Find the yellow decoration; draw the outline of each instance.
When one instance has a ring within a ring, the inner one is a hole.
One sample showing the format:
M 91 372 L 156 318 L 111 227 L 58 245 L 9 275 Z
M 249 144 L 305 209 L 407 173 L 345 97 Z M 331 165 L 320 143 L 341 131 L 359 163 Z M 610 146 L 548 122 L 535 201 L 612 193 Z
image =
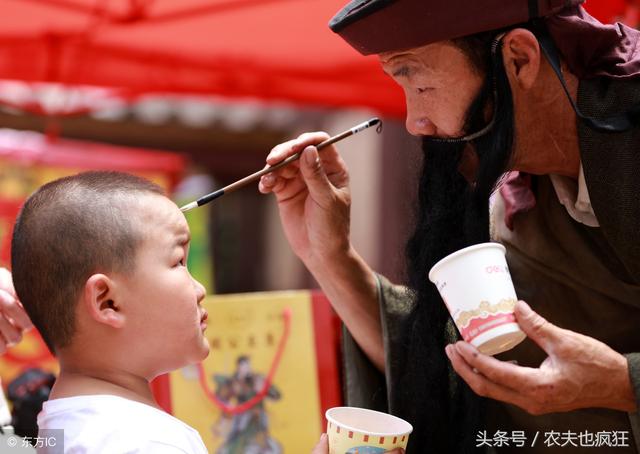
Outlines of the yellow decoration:
M 203 304 L 209 313 L 207 335 L 212 351 L 203 365 L 208 387 L 230 406 L 235 406 L 251 397 L 262 387 L 271 367 L 284 331 L 283 311 L 291 310 L 291 331 L 284 348 L 282 358 L 268 393 L 259 405 L 238 415 L 226 414 L 209 398 L 199 383 L 197 367 L 189 367 L 170 374 L 172 414 L 198 430 L 211 453 L 238 454 L 248 452 L 259 444 L 267 453 L 309 453 L 317 441 L 322 429 L 310 291 L 294 291 L 237 295 L 216 295 L 208 297 Z

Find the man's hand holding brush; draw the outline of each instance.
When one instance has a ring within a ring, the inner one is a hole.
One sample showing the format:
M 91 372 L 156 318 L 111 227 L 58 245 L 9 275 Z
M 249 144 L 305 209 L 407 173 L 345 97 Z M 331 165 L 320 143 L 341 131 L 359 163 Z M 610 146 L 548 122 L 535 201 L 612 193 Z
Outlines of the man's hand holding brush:
M 349 238 L 350 206 L 349 178 L 347 169 L 335 146 L 330 146 L 318 152 L 314 146 L 328 138 L 327 134 L 323 132 L 305 133 L 296 139 L 277 145 L 269 154 L 266 160 L 268 165 L 273 165 L 296 153 L 303 151 L 300 159 L 288 166 L 262 177 L 258 186 L 262 193 L 275 193 L 285 233 L 296 255 L 312 270 L 340 258 L 348 253 L 350 246 Z
M 299 161 L 262 177 L 258 189 L 263 193 L 274 193 L 277 200 L 281 221 L 287 238 L 295 253 L 312 273 L 357 342 L 380 369 L 384 369 L 384 357 L 375 274 L 353 248 L 350 239 L 350 208 L 351 200 L 347 167 L 334 146 L 329 146 L 318 152 L 314 146 L 330 137 L 324 132 L 304 133 L 296 139 L 275 146 L 267 157 L 267 164 L 273 165 L 294 154 L 303 151 Z M 362 150 L 363 159 L 367 159 L 366 150 Z

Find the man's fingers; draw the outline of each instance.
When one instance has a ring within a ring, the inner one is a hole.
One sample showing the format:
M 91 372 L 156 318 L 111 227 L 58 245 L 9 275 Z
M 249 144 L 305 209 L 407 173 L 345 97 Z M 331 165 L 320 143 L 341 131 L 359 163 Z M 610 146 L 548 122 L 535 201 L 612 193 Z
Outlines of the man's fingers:
M 273 186 L 272 191 L 276 193 L 277 194 L 282 193 L 287 186 L 288 184 L 292 184 L 294 183 L 290 180 L 285 179 L 280 177 L 281 178 L 277 178 L 275 183 Z
M 277 176 L 288 179 L 294 178 L 299 172 L 299 161 L 295 161 L 277 171 Z
M 322 159 L 322 164 L 326 174 L 329 180 L 333 186 L 339 189 L 343 189 L 349 187 L 349 175 L 346 166 L 340 157 L 338 156 L 337 160 L 333 161 L 326 162 Z
M 282 143 L 278 145 L 271 150 L 266 159 L 267 165 L 275 165 L 285 159 L 289 156 L 303 150 L 305 145 L 301 143 L 296 139 Z
M 328 134 L 324 132 L 312 132 L 310 133 L 305 133 L 301 135 L 296 139 L 285 142 L 274 147 L 268 155 L 266 160 L 268 165 L 274 165 L 294 154 L 300 152 L 310 145 L 316 145 L 329 138 Z
M 520 406 L 522 408 L 526 408 L 527 403 L 523 396 L 509 388 L 494 383 L 471 366 L 464 359 L 453 345 L 449 345 L 445 350 L 451 362 L 454 369 L 476 394 Z
M 269 177 L 271 176 L 276 178 L 279 177 L 288 178 L 286 179 L 294 178 L 299 172 L 299 160 L 298 160 L 288 164 L 288 165 L 274 171 L 270 173 L 265 174 L 262 178 Z
M 461 356 L 470 367 L 491 381 L 497 384 L 516 391 L 521 391 L 530 388 L 539 373 L 537 369 L 519 366 L 508 362 L 501 361 L 490 356 L 481 354 L 476 348 L 465 342 L 458 342 L 452 346 Z
M 0 289 L 0 313 L 13 322 L 19 330 L 24 330 L 32 328 L 32 323 L 23 307 L 13 295 L 2 289 Z
M 334 189 L 326 174 L 319 157 L 318 152 L 315 147 L 309 147 L 304 150 L 301 159 L 301 172 L 309 190 L 312 199 L 318 204 L 326 208 L 333 199 L 334 195 L 333 191 Z
M 306 184 L 300 175 L 292 179 L 287 179 L 276 177 L 272 179 L 266 179 L 267 176 L 263 177 L 259 184 L 259 188 L 260 192 L 265 194 L 273 192 L 275 194 L 277 202 L 279 203 L 288 201 L 296 197 L 307 189 Z
M 277 192 L 272 189 L 278 178 L 295 179 L 304 165 L 304 150 L 329 138 L 328 134 L 324 132 L 313 132 L 302 134 L 296 139 L 282 143 L 273 148 L 267 157 L 267 165 L 275 165 L 295 153 L 301 153 L 301 159 L 270 174 L 263 176 L 259 185 L 259 191 L 263 193 Z M 337 150 L 333 145 L 322 149 L 317 158 L 312 159 L 311 165 L 305 168 L 312 171 L 307 173 L 304 178 L 309 186 L 312 197 L 316 202 L 323 203 L 322 198 L 328 195 L 324 179 L 338 189 L 347 188 L 349 181 L 348 172 L 344 163 Z M 309 175 L 316 178 L 308 179 Z M 320 166 L 315 165 L 317 160 Z
M 529 305 L 523 301 L 518 301 L 515 307 L 515 315 L 518 323 L 523 332 L 532 340 L 542 348 L 547 353 L 551 355 L 554 345 L 561 341 L 565 330 L 562 329 L 552 324 L 531 309 Z

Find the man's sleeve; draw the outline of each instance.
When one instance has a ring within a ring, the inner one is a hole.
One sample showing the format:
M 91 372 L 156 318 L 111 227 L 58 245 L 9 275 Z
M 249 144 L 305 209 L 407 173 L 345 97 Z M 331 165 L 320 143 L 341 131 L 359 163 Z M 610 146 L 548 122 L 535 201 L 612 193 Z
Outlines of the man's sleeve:
M 385 372 L 378 370 L 360 348 L 345 327 L 343 327 L 343 345 L 344 379 L 345 396 L 347 405 L 368 408 L 380 411 L 389 412 L 389 392 L 393 387 L 393 380 L 387 354 L 385 354 Z M 401 344 L 400 337 L 404 335 L 400 327 L 411 311 L 413 300 L 405 287 L 394 285 L 383 276 L 376 275 L 377 281 L 378 296 L 385 353 L 394 351 Z
M 628 361 L 630 379 L 635 393 L 637 408 L 635 413 L 629 413 L 629 417 L 633 434 L 638 452 L 640 452 L 640 353 L 633 353 L 625 355 Z

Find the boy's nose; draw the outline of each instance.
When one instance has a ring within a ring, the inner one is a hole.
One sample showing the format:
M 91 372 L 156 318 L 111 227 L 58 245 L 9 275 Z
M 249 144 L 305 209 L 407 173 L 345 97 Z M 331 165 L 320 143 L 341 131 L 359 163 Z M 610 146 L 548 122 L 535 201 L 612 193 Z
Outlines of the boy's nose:
M 206 290 L 204 286 L 198 281 L 197 280 L 192 278 L 193 284 L 195 288 L 196 291 L 197 301 L 200 304 L 205 297 L 206 295 Z

